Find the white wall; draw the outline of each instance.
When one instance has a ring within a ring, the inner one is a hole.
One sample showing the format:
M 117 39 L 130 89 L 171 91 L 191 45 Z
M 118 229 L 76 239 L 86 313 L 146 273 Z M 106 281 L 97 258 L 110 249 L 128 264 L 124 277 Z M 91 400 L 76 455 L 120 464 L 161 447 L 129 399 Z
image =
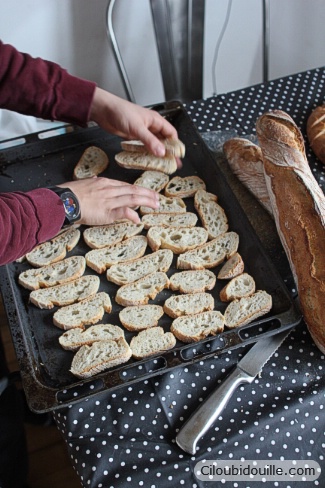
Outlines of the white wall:
M 101 86 L 121 96 L 125 95 L 111 48 L 107 39 L 105 19 L 107 0 L 0 0 L 0 32 L 3 41 L 14 45 L 22 51 L 57 62 L 76 75 L 96 81 Z M 325 12 L 323 0 L 270 0 L 270 59 L 269 68 L 270 78 L 276 78 L 319 66 L 325 65 Z M 222 93 L 235 90 L 263 81 L 262 46 L 262 0 L 232 0 L 230 19 L 220 48 L 215 71 L 217 92 Z M 145 106 L 163 100 L 162 82 L 159 71 L 148 0 L 116 0 L 114 18 L 116 33 L 137 101 Z M 206 0 L 205 62 L 204 67 L 204 97 L 213 95 L 212 64 L 215 46 L 224 22 L 229 0 Z M 0 117 L 0 129 L 4 135 L 4 128 L 10 126 L 9 132 L 14 135 L 35 130 L 33 118 L 15 119 L 11 124 L 12 115 L 2 111 Z

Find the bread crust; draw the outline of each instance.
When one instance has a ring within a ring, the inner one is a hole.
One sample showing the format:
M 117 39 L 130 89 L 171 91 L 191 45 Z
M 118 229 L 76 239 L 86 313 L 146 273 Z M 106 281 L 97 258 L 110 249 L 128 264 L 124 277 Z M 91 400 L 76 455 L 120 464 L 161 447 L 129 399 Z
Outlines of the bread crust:
M 309 167 L 305 152 L 303 136 L 289 115 L 279 110 L 262 115 L 257 122 L 257 134 L 263 153 L 265 176 L 278 233 L 288 258 L 298 291 L 302 313 L 310 333 L 320 350 L 325 354 L 325 324 L 324 320 L 325 286 L 325 198 Z

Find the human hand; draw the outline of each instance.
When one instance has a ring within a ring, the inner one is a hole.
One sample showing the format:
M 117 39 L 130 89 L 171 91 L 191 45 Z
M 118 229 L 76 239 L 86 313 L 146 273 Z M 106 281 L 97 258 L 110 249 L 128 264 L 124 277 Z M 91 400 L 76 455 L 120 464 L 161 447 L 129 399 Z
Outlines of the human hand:
M 64 188 L 69 188 L 77 197 L 80 205 L 81 213 L 81 220 L 77 223 L 89 225 L 105 225 L 120 219 L 128 219 L 136 223 L 140 223 L 140 218 L 134 208 L 141 206 L 148 206 L 156 210 L 159 206 L 159 194 L 153 191 L 139 186 L 101 177 L 95 177 L 70 182 L 58 185 L 57 186 Z
M 165 147 L 159 139 L 178 137 L 176 129 L 163 117 L 156 111 L 145 108 L 116 96 L 100 88 L 96 88 L 90 112 L 90 119 L 94 121 L 105 130 L 127 139 L 139 139 L 144 143 L 149 152 L 157 156 L 161 157 L 165 155 Z M 177 158 L 177 165 L 181 168 L 181 161 Z

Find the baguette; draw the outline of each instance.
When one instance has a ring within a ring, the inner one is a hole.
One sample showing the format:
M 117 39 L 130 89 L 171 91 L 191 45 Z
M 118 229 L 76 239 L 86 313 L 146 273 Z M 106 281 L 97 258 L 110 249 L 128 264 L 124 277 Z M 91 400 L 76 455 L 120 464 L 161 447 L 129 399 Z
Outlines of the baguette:
M 133 184 L 136 185 L 153 190 L 159 192 L 164 189 L 168 182 L 170 178 L 165 173 L 157 171 L 145 171 Z
M 78 180 L 92 177 L 96 176 L 104 171 L 108 166 L 109 160 L 105 152 L 101 149 L 95 146 L 89 146 L 83 153 L 80 159 L 74 169 L 73 176 L 73 180 Z
M 130 345 L 132 352 L 132 356 L 137 359 L 141 359 L 173 348 L 176 344 L 176 340 L 174 336 L 171 332 L 164 332 L 163 327 L 154 327 L 139 332 L 137 336 L 133 337 L 131 340 Z
M 90 298 L 78 303 L 60 308 L 53 314 L 53 321 L 54 325 L 61 329 L 66 330 L 79 327 L 84 328 L 84 326 L 94 324 L 100 321 L 103 317 L 105 312 L 109 314 L 112 310 L 111 300 L 108 294 L 104 292 L 100 292 Z
M 88 378 L 102 371 L 124 363 L 128 361 L 131 358 L 132 352 L 128 344 L 125 339 L 122 337 L 116 340 L 111 340 L 95 342 L 91 346 L 86 345 L 82 346 L 76 353 L 73 359 L 70 370 L 73 375 L 79 378 Z
M 195 248 L 206 242 L 208 238 L 208 234 L 206 230 L 201 227 L 182 227 L 178 228 L 170 227 L 152 227 L 148 230 L 147 237 L 149 246 L 154 252 L 161 248 L 172 250 L 175 254 L 179 254 L 191 249 Z
M 27 260 L 33 267 L 40 267 L 52 264 L 62 260 L 66 257 L 67 252 L 72 250 L 77 244 L 80 238 L 80 231 L 73 227 L 61 233 L 49 241 L 47 241 L 37 246 L 30 252 L 25 255 Z
M 221 301 L 225 302 L 229 302 L 235 299 L 246 297 L 252 295 L 255 291 L 256 287 L 254 279 L 247 273 L 244 273 L 234 278 L 225 285 L 220 292 L 220 297 Z
M 224 233 L 228 231 L 228 223 L 226 215 L 223 209 L 217 202 L 217 196 L 213 194 L 209 193 L 204 190 L 200 190 L 196 192 L 194 199 L 194 205 L 200 217 L 203 226 L 208 232 L 209 239 L 213 239 Z
M 306 158 L 303 137 L 299 129 L 289 115 L 281 111 L 275 111 L 262 115 L 257 122 L 257 134 L 263 154 L 264 170 L 277 230 L 288 258 L 296 284 L 303 316 L 313 340 L 320 350 L 325 354 L 325 323 L 324 319 L 325 287 L 325 197 L 311 171 Z
M 65 306 L 89 298 L 97 293 L 100 283 L 99 277 L 90 275 L 88 276 L 84 276 L 66 284 L 36 290 L 31 292 L 29 299 L 31 303 L 42 309 L 51 309 L 55 306 Z
M 158 214 L 160 213 L 173 214 L 186 213 L 186 206 L 183 200 L 179 198 L 175 197 L 176 198 L 166 197 L 163 195 L 159 194 L 159 209 L 153 209 L 149 207 L 141 206 L 140 209 L 140 215 L 151 214 Z
M 163 308 L 165 313 L 170 317 L 175 318 L 186 315 L 193 315 L 204 312 L 214 310 L 214 299 L 212 295 L 207 293 L 195 293 L 191 294 L 176 295 L 169 297 L 165 302 Z
M 173 214 L 163 213 L 149 214 L 143 215 L 142 220 L 145 229 L 155 226 L 176 227 L 194 227 L 196 224 L 198 219 L 195 213 L 188 212 L 183 213 Z
M 158 305 L 141 305 L 137 306 L 129 306 L 122 309 L 119 314 L 119 318 L 122 324 L 127 330 L 132 331 L 138 331 L 157 326 L 158 324 L 158 320 L 162 317 L 164 312 L 162 307 Z
M 223 150 L 229 165 L 232 171 L 239 180 L 258 200 L 271 216 L 273 216 L 272 209 L 264 175 L 263 160 L 262 151 L 260 147 L 247 139 L 241 138 L 232 138 L 225 142 L 223 146 Z
M 267 292 L 259 290 L 248 297 L 245 297 L 231 301 L 224 312 L 225 324 L 230 329 L 245 325 L 251 322 L 261 316 L 264 315 L 270 311 L 272 307 L 272 297 Z
M 146 170 L 159 171 L 164 173 L 168 175 L 175 173 L 177 169 L 177 165 L 175 157 L 171 155 L 167 155 L 163 157 L 157 157 L 148 152 L 140 153 L 136 152 L 123 151 L 115 155 L 115 159 L 119 166 L 127 169 Z
M 241 255 L 237 252 L 231 256 L 223 265 L 219 271 L 218 275 L 217 276 L 218 279 L 230 279 L 235 277 L 239 275 L 244 272 L 244 263 Z
M 214 336 L 224 331 L 224 316 L 218 311 L 209 311 L 195 315 L 179 317 L 173 321 L 170 329 L 177 339 L 186 343 L 197 342 L 205 338 L 210 335 Z
M 30 290 L 36 290 L 40 288 L 46 288 L 66 283 L 74 280 L 82 276 L 85 272 L 86 262 L 84 256 L 72 256 L 56 263 L 39 268 L 30 269 L 20 273 L 18 280 L 20 285 Z
M 184 143 L 178 139 L 172 138 L 168 138 L 161 140 L 165 147 L 166 155 L 170 155 L 181 158 L 185 157 L 185 151 L 186 151 Z M 127 140 L 121 142 L 121 146 L 124 151 L 136 152 L 143 153 L 148 152 L 144 145 L 142 141 L 136 140 Z
M 136 235 L 140 234 L 144 227 L 142 223 L 136 224 L 130 221 L 126 221 L 102 226 L 90 227 L 86 229 L 83 234 L 83 238 L 88 246 L 93 249 L 99 249 L 116 244 Z
M 118 285 L 123 285 L 132 283 L 152 273 L 159 271 L 167 273 L 172 263 L 173 257 L 172 251 L 167 249 L 163 249 L 156 252 L 144 256 L 127 263 L 122 263 L 111 266 L 107 271 L 106 276 L 108 280 Z
M 124 241 L 114 245 L 100 249 L 96 249 L 88 252 L 85 256 L 87 265 L 98 273 L 100 274 L 106 271 L 106 269 L 115 264 L 120 263 L 126 263 L 143 256 L 146 250 L 147 244 L 147 239 L 143 236 L 134 236 Z
M 203 180 L 197 176 L 190 176 L 182 177 L 176 176 L 171 179 L 168 183 L 165 188 L 165 196 L 170 197 L 181 197 L 179 198 L 193 197 L 200 188 L 205 190 L 206 186 Z
M 197 269 L 212 268 L 223 262 L 227 258 L 237 252 L 239 241 L 239 237 L 237 233 L 233 232 L 228 232 L 200 246 L 193 250 L 188 251 L 179 255 L 177 261 L 177 269 Z
M 179 272 L 174 273 L 170 278 L 170 289 L 177 291 L 181 293 L 202 293 L 208 290 L 212 290 L 214 288 L 216 281 L 216 276 L 212 271 L 205 269 L 202 270 L 191 270 Z
M 91 326 L 85 330 L 82 328 L 77 328 L 71 329 L 63 333 L 59 338 L 59 342 L 63 349 L 71 351 L 75 351 L 81 347 L 85 345 L 90 345 L 94 343 L 99 341 L 116 340 L 124 337 L 124 331 L 119 327 L 114 325 L 108 324 L 99 324 Z
M 308 140 L 313 151 L 319 160 L 325 165 L 325 104 L 322 105 L 317 107 L 312 111 L 307 120 L 307 134 Z
M 117 292 L 115 299 L 118 304 L 124 306 L 144 305 L 148 303 L 149 299 L 153 299 L 164 289 L 169 287 L 169 281 L 167 275 L 162 272 L 155 272 L 131 284 L 123 285 Z

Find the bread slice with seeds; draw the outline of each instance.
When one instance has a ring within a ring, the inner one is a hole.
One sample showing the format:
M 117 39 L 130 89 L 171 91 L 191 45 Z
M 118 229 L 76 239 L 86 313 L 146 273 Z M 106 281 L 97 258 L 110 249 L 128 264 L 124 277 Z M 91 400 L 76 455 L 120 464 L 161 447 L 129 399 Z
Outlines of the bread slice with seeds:
M 241 255 L 237 252 L 229 258 L 223 265 L 219 271 L 218 275 L 217 276 L 218 279 L 230 279 L 235 277 L 243 273 L 244 271 L 244 263 Z
M 75 376 L 79 378 L 88 378 L 105 370 L 124 363 L 128 361 L 131 358 L 132 352 L 128 344 L 125 339 L 122 337 L 116 340 L 111 340 L 95 342 L 91 346 L 86 345 L 82 346 L 75 354 L 72 362 L 70 371 Z
M 126 307 L 121 310 L 119 314 L 119 318 L 122 324 L 127 330 L 132 331 L 138 331 L 157 326 L 159 319 L 163 316 L 164 312 L 162 307 L 158 305 L 150 304 L 146 304 L 148 305 L 130 306 Z
M 100 292 L 92 297 L 81 302 L 60 308 L 53 314 L 53 321 L 54 325 L 61 329 L 66 330 L 79 327 L 83 328 L 88 325 L 94 324 L 100 321 L 103 317 L 105 312 L 109 314 L 112 310 L 112 306 L 110 298 L 108 294 L 104 292 Z
M 171 214 L 184 213 L 186 212 L 186 205 L 181 198 L 164 197 L 166 196 L 159 194 L 159 208 L 153 209 L 149 207 L 141 206 L 140 209 L 140 215 L 151 214 L 167 213 Z
M 141 176 L 133 183 L 136 185 L 153 190 L 159 193 L 167 184 L 170 178 L 165 173 L 158 171 L 147 171 L 143 172 Z
M 193 250 L 188 251 L 179 255 L 177 261 L 177 269 L 197 269 L 212 268 L 223 262 L 227 258 L 231 256 L 237 251 L 239 243 L 239 237 L 237 233 L 233 232 L 230 232 L 223 234 L 215 239 L 204 244 Z
M 80 159 L 74 169 L 73 176 L 73 180 L 78 180 L 92 177 L 96 176 L 104 171 L 108 167 L 109 161 L 107 154 L 103 150 L 98 147 L 94 146 L 89 146 L 83 153 Z
M 143 215 L 142 220 L 145 230 L 155 226 L 174 227 L 193 227 L 196 225 L 198 218 L 196 214 L 189 212 L 174 214 L 163 213 L 149 214 Z
M 37 246 L 30 252 L 25 255 L 27 260 L 33 267 L 40 267 L 52 264 L 62 260 L 66 257 L 67 252 L 71 251 L 77 244 L 80 238 L 80 232 L 76 227 L 72 227 L 67 230 L 57 235 L 56 237 Z
M 158 271 L 167 272 L 172 264 L 173 256 L 173 251 L 166 249 L 162 249 L 158 251 L 144 256 L 127 263 L 121 263 L 111 266 L 107 271 L 106 276 L 109 281 L 119 285 L 123 285 L 132 283 L 150 274 Z
M 224 302 L 228 302 L 238 298 L 246 297 L 252 295 L 255 291 L 256 287 L 255 282 L 252 276 L 251 277 L 248 273 L 244 273 L 230 280 L 225 287 L 220 291 L 220 299 Z
M 190 294 L 174 295 L 168 298 L 165 302 L 163 308 L 165 313 L 171 317 L 176 318 L 180 316 L 188 315 L 192 315 L 215 309 L 214 308 L 214 299 L 212 295 L 207 293 L 193 293 L 195 294 Z
M 194 199 L 194 205 L 200 217 L 203 227 L 207 230 L 209 235 L 209 239 L 213 239 L 224 233 L 228 231 L 228 221 L 224 210 L 217 202 L 217 196 L 204 190 L 200 190 L 196 192 Z
M 170 289 L 177 291 L 181 293 L 202 293 L 206 291 L 214 288 L 216 281 L 216 276 L 212 271 L 205 269 L 201 270 L 189 270 L 175 273 L 169 278 L 170 282 Z
M 100 249 L 95 249 L 86 253 L 85 257 L 87 265 L 98 273 L 100 274 L 106 271 L 106 269 L 115 264 L 120 263 L 126 263 L 143 256 L 147 247 L 147 238 L 144 236 L 134 236 L 120 243 Z
M 18 280 L 20 285 L 30 290 L 36 290 L 40 288 L 46 288 L 66 283 L 74 280 L 82 276 L 85 272 L 86 262 L 84 256 L 72 256 L 56 263 L 39 268 L 33 268 L 20 273 Z
M 88 227 L 83 233 L 83 237 L 86 243 L 90 248 L 95 249 L 100 249 L 104 247 L 111 246 L 141 233 L 144 227 L 142 223 L 137 224 L 130 221 L 126 221 L 102 226 Z
M 131 339 L 130 345 L 132 352 L 132 356 L 137 359 L 141 359 L 149 356 L 163 352 L 172 348 L 176 345 L 176 340 L 174 336 L 171 332 L 164 332 L 164 329 L 161 327 L 154 327 L 142 331 L 136 336 Z
M 115 299 L 117 303 L 123 306 L 143 305 L 148 303 L 149 299 L 153 299 L 164 289 L 169 287 L 169 281 L 167 275 L 162 272 L 155 272 L 131 284 L 125 285 L 118 289 Z
M 184 177 L 176 176 L 170 180 L 165 188 L 165 192 L 164 192 L 167 197 L 178 197 L 182 198 L 193 197 L 200 188 L 205 190 L 206 186 L 203 180 L 197 176 L 188 176 Z
M 90 276 L 83 276 L 73 281 L 66 284 L 54 286 L 49 288 L 45 288 L 37 290 L 31 292 L 29 299 L 31 303 L 42 309 L 51 309 L 55 306 L 64 306 L 81 301 L 96 294 L 99 288 L 100 281 L 98 276 L 88 275 Z
M 210 335 L 214 336 L 224 331 L 224 323 L 225 321 L 223 315 L 218 311 L 209 311 L 194 315 L 178 317 L 173 321 L 170 329 L 177 339 L 186 343 L 196 342 L 202 340 Z
M 116 340 L 124 337 L 124 333 L 123 329 L 115 325 L 109 324 L 97 324 L 92 326 L 91 326 L 85 330 L 82 328 L 77 328 L 71 329 L 63 333 L 59 338 L 59 343 L 65 350 L 74 351 L 85 345 L 90 345 L 94 343 L 99 341 Z
M 208 234 L 206 230 L 201 227 L 182 227 L 178 228 L 170 227 L 151 227 L 148 231 L 147 235 L 148 243 L 151 249 L 155 251 L 161 248 L 172 250 L 175 254 L 179 254 L 191 249 L 195 248 L 206 242 L 208 238 Z
M 224 313 L 225 323 L 228 328 L 233 328 L 245 325 L 259 317 L 262 316 L 270 311 L 272 307 L 272 297 L 265 291 L 260 290 L 250 296 L 234 300 L 228 305 Z

